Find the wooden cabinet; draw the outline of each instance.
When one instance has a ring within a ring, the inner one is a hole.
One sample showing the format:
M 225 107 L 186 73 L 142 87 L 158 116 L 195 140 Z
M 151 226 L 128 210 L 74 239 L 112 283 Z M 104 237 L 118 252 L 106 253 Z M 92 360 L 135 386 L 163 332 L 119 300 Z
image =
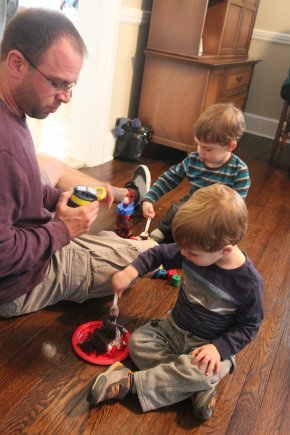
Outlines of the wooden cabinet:
M 145 52 L 145 62 L 138 117 L 145 123 L 154 128 L 153 142 L 190 152 L 194 147 L 193 124 L 203 110 L 210 105 L 219 102 L 231 102 L 243 110 L 245 105 L 254 67 L 259 60 L 249 59 L 247 54 L 251 38 L 259 0 L 153 0 L 153 4 L 147 48 Z

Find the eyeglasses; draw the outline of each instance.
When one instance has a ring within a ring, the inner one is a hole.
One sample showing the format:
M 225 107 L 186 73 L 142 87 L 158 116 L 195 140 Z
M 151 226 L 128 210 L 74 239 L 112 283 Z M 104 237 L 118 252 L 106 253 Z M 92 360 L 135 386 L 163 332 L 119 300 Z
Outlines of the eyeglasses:
M 74 82 L 70 83 L 63 81 L 65 82 L 58 82 L 53 80 L 49 78 L 37 68 L 35 64 L 31 61 L 27 55 L 14 44 L 15 49 L 17 49 L 22 55 L 29 64 L 44 77 L 51 86 L 58 92 L 69 90 L 70 90 L 78 83 Z

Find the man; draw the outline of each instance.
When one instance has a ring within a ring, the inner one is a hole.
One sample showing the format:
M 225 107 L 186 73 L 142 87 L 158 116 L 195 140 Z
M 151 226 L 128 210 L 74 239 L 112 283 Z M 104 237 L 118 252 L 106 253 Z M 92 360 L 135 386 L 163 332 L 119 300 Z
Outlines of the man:
M 35 311 L 64 299 L 78 302 L 111 294 L 110 281 L 111 275 L 135 259 L 139 252 L 152 246 L 152 242 L 129 241 L 114 237 L 84 235 L 98 215 L 99 205 L 97 201 L 83 207 L 71 208 L 66 205 L 72 191 L 62 192 L 58 189 L 42 183 L 33 143 L 26 121 L 26 115 L 42 119 L 55 112 L 62 103 L 67 103 L 71 97 L 71 89 L 77 82 L 86 50 L 83 40 L 71 22 L 62 13 L 43 9 L 27 9 L 12 18 L 6 28 L 1 45 L 0 64 L 0 169 L 1 195 L 0 222 L 0 316 L 9 317 Z M 136 169 L 134 178 L 127 188 L 135 190 L 140 203 L 142 192 L 137 188 L 145 189 L 147 182 L 148 169 L 142 165 Z M 109 194 L 108 205 L 113 201 L 113 189 L 108 185 Z

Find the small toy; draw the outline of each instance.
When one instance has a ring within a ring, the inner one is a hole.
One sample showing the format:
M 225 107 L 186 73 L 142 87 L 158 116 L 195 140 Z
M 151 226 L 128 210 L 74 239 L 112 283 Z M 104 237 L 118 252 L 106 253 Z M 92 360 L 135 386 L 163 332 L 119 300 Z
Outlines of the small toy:
M 175 287 L 179 287 L 181 283 L 181 277 L 177 275 L 173 275 L 171 279 L 171 283 L 170 281 L 171 286 Z
M 176 275 L 177 275 L 177 271 L 173 269 L 169 270 L 167 272 L 167 279 L 170 283 L 172 278 L 172 277 Z
M 100 201 L 104 199 L 106 197 L 107 193 L 105 188 L 103 187 L 98 187 L 94 188 L 87 186 L 76 186 L 73 190 L 73 192 L 71 196 L 68 201 L 67 205 L 74 208 L 81 206 L 87 205 L 94 201 L 98 200 Z
M 134 210 L 134 205 L 133 201 L 135 196 L 133 192 L 129 192 L 125 197 L 123 201 L 117 205 L 116 214 L 116 224 L 115 226 L 116 234 L 123 238 L 130 238 L 132 235 L 133 218 Z
M 163 279 L 165 280 L 167 276 L 167 271 L 165 270 L 164 269 L 162 265 L 160 265 L 160 267 L 154 272 L 152 272 L 151 278 L 156 279 Z
M 167 275 L 167 271 L 163 269 L 159 269 L 153 276 L 153 279 L 161 279 L 166 280 Z

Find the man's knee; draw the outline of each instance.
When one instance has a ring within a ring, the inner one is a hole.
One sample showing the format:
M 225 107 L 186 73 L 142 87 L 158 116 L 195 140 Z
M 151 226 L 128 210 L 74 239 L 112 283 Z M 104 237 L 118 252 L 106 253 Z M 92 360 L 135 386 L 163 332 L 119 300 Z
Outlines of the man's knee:
M 38 162 L 43 181 L 47 184 L 52 185 L 50 186 L 56 187 L 66 170 L 66 165 L 62 162 L 54 157 L 44 153 L 39 153 L 37 157 Z

